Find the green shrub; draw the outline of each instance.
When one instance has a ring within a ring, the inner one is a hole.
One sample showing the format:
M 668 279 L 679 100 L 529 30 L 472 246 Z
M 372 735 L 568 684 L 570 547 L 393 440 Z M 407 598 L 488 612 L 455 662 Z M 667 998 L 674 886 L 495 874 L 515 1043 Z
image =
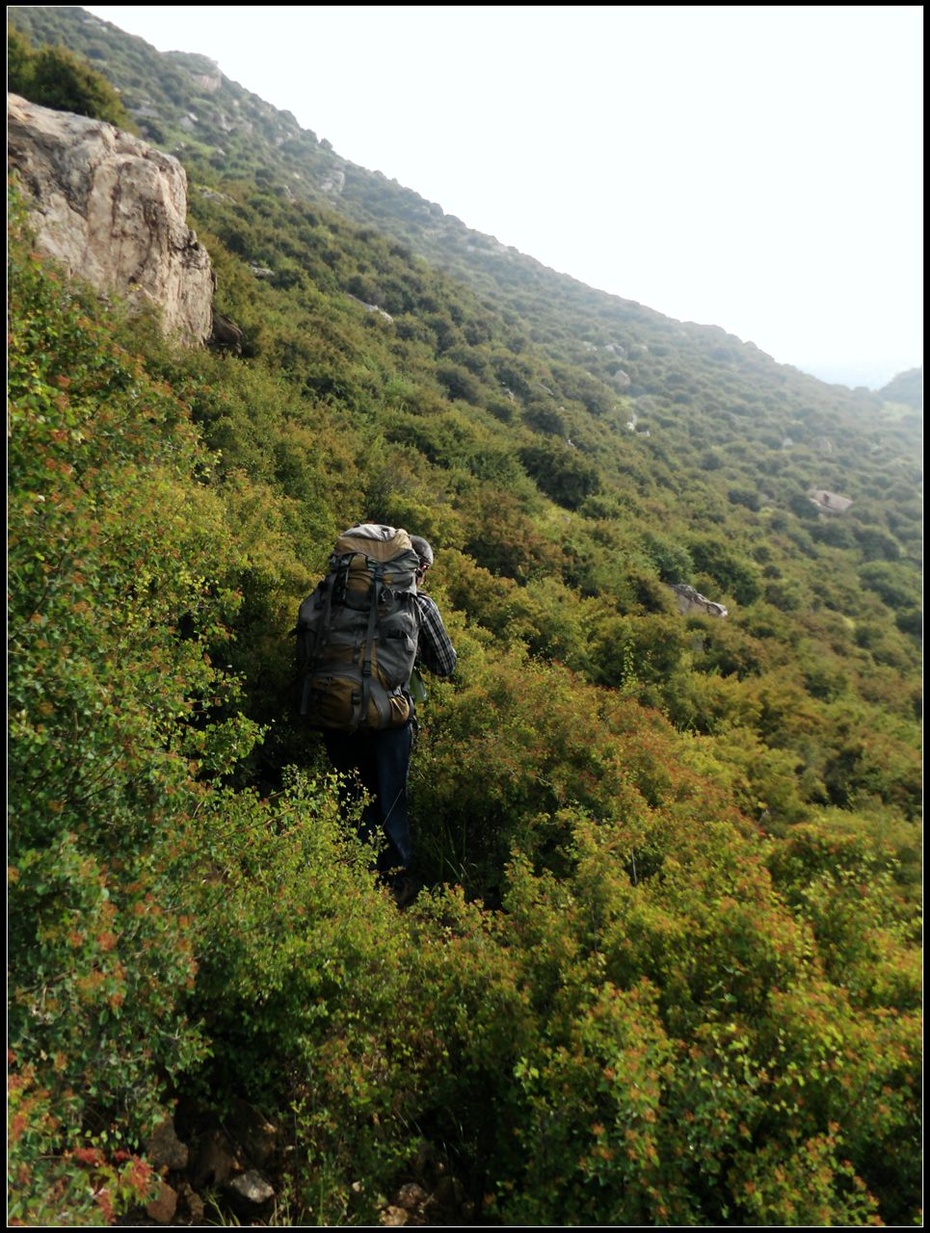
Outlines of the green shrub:
M 205 1042 L 180 1005 L 195 972 L 183 899 L 178 897 L 173 856 L 185 820 L 204 794 L 196 773 L 247 750 L 257 734 L 243 717 L 217 722 L 212 713 L 232 687 L 209 659 L 237 602 L 228 582 L 231 541 L 217 499 L 196 479 L 210 463 L 176 398 L 147 379 L 140 364 L 90 318 L 96 306 L 46 272 L 14 235 L 10 272 L 8 565 L 9 569 L 9 1043 L 20 1077 L 56 1111 L 24 1129 L 22 1138 L 59 1163 L 62 1181 L 80 1152 L 101 1143 L 124 1150 L 139 1143 L 160 1114 L 168 1080 L 203 1056 Z M 46 1184 L 33 1172 L 16 1202 L 33 1211 L 29 1186 Z
M 135 135 L 139 130 L 124 108 L 118 93 L 105 77 L 62 46 L 34 49 L 24 35 L 8 27 L 8 89 L 42 106 L 106 121 Z

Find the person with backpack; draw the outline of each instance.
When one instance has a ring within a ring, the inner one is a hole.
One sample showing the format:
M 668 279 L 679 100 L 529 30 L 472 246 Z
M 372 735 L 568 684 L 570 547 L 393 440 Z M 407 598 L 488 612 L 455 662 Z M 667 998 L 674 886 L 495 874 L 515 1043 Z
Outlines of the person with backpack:
M 388 526 L 367 523 L 352 528 L 340 536 L 330 560 L 328 574 L 299 608 L 297 631 L 303 679 L 301 713 L 320 730 L 333 767 L 365 789 L 368 798 L 360 820 L 360 837 L 378 846 L 375 865 L 381 883 L 389 888 L 401 908 L 414 898 L 419 888 L 412 872 L 413 848 L 407 791 L 409 768 L 417 727 L 415 703 L 411 689 L 421 667 L 442 677 L 452 676 L 457 656 L 435 601 L 420 589 L 435 557 L 427 540 Z

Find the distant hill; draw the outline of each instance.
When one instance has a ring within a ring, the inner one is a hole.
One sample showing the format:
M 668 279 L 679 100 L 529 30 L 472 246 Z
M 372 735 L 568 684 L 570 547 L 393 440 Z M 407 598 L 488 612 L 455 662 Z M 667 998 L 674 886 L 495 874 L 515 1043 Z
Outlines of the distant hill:
M 226 179 L 279 184 L 279 192 L 327 206 L 354 221 L 394 237 L 440 269 L 468 281 L 478 293 L 522 315 L 532 301 L 533 314 L 553 346 L 568 314 L 573 318 L 573 333 L 580 327 L 595 335 L 606 327 L 647 335 L 655 331 L 685 365 L 692 347 L 705 358 L 724 348 L 730 365 L 738 357 L 755 376 L 760 360 L 768 370 L 765 353 L 717 327 L 678 322 L 636 302 L 597 291 L 465 226 L 459 219 L 380 172 L 371 172 L 343 158 L 310 130 L 302 129 L 291 113 L 280 111 L 222 75 L 207 55 L 161 52 L 79 8 L 25 7 L 10 11 L 10 23 L 38 44 L 61 43 L 83 56 L 113 82 L 143 136 L 182 159 L 193 178 L 219 173 Z M 798 371 L 787 366 L 775 365 L 784 375 Z M 577 360 L 577 350 L 564 358 Z
M 881 397 L 889 402 L 900 403 L 918 410 L 922 411 L 922 368 L 915 368 L 899 374 L 890 382 L 878 391 Z

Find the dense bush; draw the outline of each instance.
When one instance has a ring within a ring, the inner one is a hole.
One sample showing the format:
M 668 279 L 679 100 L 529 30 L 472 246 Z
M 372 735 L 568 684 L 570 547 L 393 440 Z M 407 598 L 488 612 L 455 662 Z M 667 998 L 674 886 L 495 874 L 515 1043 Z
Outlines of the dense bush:
M 17 240 L 11 270 L 8 556 L 9 598 L 9 1046 L 15 1083 L 52 1107 L 54 1115 L 25 1121 L 16 1142 L 38 1191 L 50 1180 L 45 1157 L 137 1144 L 160 1110 L 160 1092 L 167 1078 L 195 1064 L 205 1051 L 204 1037 L 178 1005 L 196 970 L 171 861 L 179 830 L 201 796 L 195 775 L 247 748 L 256 735 L 242 716 L 216 724 L 210 711 L 232 687 L 212 665 L 206 648 L 222 645 L 224 622 L 236 603 L 229 581 L 231 539 L 217 498 L 197 480 L 211 465 L 175 396 L 146 377 L 140 362 L 121 350 L 70 287 L 45 274 L 34 257 Z M 64 1186 L 59 1202 L 68 1210 L 73 1198 Z
M 61 46 L 34 49 L 27 38 L 12 28 L 8 28 L 8 90 L 46 107 L 104 120 L 135 134 L 137 128 L 125 109 L 117 92 L 106 78 Z

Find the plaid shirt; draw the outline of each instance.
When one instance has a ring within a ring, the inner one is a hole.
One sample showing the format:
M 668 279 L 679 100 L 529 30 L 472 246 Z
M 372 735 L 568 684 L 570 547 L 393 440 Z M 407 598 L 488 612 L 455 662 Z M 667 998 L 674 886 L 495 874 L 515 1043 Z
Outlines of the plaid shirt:
M 418 592 L 416 597 L 420 612 L 421 621 L 418 646 L 417 663 L 440 676 L 447 677 L 453 673 L 457 659 L 457 654 L 450 640 L 436 603 L 422 592 Z

